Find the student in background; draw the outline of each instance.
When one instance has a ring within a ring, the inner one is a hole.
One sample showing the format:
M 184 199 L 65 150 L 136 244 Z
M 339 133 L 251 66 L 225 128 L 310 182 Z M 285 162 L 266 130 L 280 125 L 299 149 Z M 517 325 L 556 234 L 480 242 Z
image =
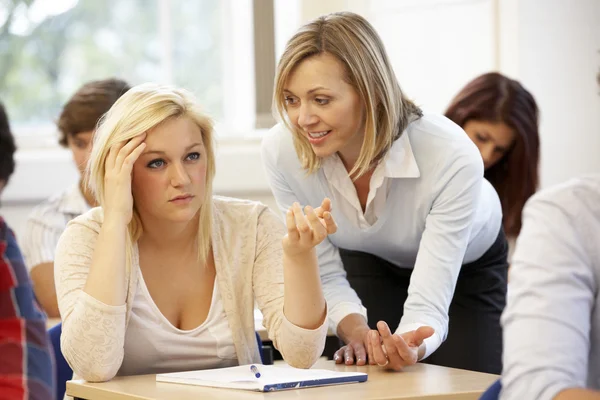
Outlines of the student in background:
M 371 25 L 359 15 L 344 12 L 323 16 L 303 26 L 289 41 L 278 65 L 273 104 L 282 121 L 263 139 L 262 156 L 273 193 L 283 213 L 295 202 L 317 206 L 318 215 L 334 205 L 333 214 L 341 229 L 319 245 L 319 264 L 332 327 L 346 344 L 334 357 L 339 362 L 364 364 L 367 360 L 397 371 L 422 359 L 435 364 L 500 374 L 502 345 L 499 319 L 505 304 L 507 261 L 507 246 L 501 223 L 501 209 L 496 191 L 483 177 L 483 163 L 476 147 L 459 127 L 443 116 L 423 112 L 403 94 L 379 37 Z M 320 203 L 324 197 L 332 198 L 331 202 Z
M 481 75 L 470 82 L 456 95 L 446 111 L 445 115 L 463 128 L 478 148 L 484 161 L 485 177 L 495 188 L 501 201 L 503 214 L 503 228 L 512 246 L 521 229 L 521 214 L 526 201 L 536 191 L 539 179 L 538 172 L 540 140 L 538 130 L 538 109 L 534 97 L 517 81 L 493 72 Z
M 517 243 L 510 273 L 511 288 L 508 294 L 507 306 L 502 318 L 504 333 L 504 347 L 501 400 L 537 399 L 541 400 L 600 399 L 600 249 L 598 245 L 600 236 L 600 175 L 591 175 L 539 192 L 526 205 L 523 215 L 523 227 Z
M 42 400 L 51 399 L 54 395 L 54 381 L 52 349 L 46 330 L 46 319 L 44 313 L 39 309 L 34 297 L 32 286 L 13 232 L 0 215 L 0 367 L 0 397 L 4 399 L 37 399 Z M 16 148 L 4 107 L 0 102 L 0 194 L 6 185 L 15 167 L 14 156 Z
M 70 220 L 84 213 L 96 204 L 92 193 L 84 188 L 81 177 L 85 168 L 92 145 L 92 137 L 98 121 L 102 115 L 106 113 L 118 98 L 130 88 L 126 82 L 118 79 L 107 79 L 86 83 L 74 94 L 64 106 L 57 123 L 60 136 L 59 143 L 70 150 L 80 174 L 80 181 L 52 197 L 32 210 L 27 222 L 22 245 L 26 263 L 30 271 L 37 299 L 50 318 L 57 318 L 59 315 L 55 291 L 53 266 L 56 246 L 60 236 Z
M 329 212 L 320 220 L 312 209 L 293 205 L 286 214 L 287 232 L 278 217 L 262 204 L 250 201 L 213 196 L 212 185 L 215 169 L 211 121 L 201 113 L 195 99 L 185 90 L 145 83 L 131 89 L 116 102 L 98 128 L 89 164 L 89 186 L 102 208 L 95 208 L 70 222 L 58 244 L 55 265 L 55 277 L 60 311 L 63 322 L 61 348 L 75 374 L 89 381 L 106 381 L 117 375 L 143 374 L 223 367 L 260 362 L 253 315 L 255 301 L 261 311 L 270 339 L 288 363 L 296 367 L 309 368 L 323 352 L 327 330 L 327 310 L 320 282 L 314 246 L 335 230 L 335 224 Z

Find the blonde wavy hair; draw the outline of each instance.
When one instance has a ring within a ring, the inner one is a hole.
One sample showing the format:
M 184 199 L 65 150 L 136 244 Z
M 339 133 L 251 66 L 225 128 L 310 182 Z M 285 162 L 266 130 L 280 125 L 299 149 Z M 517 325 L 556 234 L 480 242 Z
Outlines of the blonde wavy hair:
M 319 17 L 303 26 L 288 42 L 277 68 L 273 101 L 273 110 L 275 115 L 293 134 L 295 149 L 302 165 L 310 174 L 320 168 L 321 162 L 314 153 L 306 137 L 290 122 L 286 112 L 284 91 L 288 78 L 296 66 L 309 57 L 324 53 L 331 54 L 341 62 L 346 72 L 345 81 L 355 88 L 362 100 L 365 111 L 365 134 L 359 157 L 349 174 L 354 180 L 366 173 L 383 157 L 406 128 L 412 115 L 422 117 L 422 111 L 404 95 L 399 85 L 381 39 L 369 22 L 360 15 L 349 12 L 338 12 Z
M 202 113 L 194 96 L 186 90 L 170 86 L 146 83 L 133 87 L 117 100 L 107 113 L 100 119 L 94 137 L 92 151 L 88 162 L 85 181 L 87 186 L 94 194 L 100 206 L 105 205 L 105 165 L 110 148 L 117 144 L 131 139 L 153 128 L 170 118 L 186 117 L 193 121 L 200 129 L 206 153 L 207 167 L 205 196 L 200 210 L 198 232 L 199 258 L 201 262 L 207 261 L 211 243 L 212 211 L 212 184 L 215 172 L 215 161 L 213 145 L 213 125 L 211 120 Z M 143 229 L 139 214 L 136 209 L 134 198 L 133 217 L 128 226 L 128 234 L 126 246 L 127 266 L 129 270 L 134 244 L 142 235 Z

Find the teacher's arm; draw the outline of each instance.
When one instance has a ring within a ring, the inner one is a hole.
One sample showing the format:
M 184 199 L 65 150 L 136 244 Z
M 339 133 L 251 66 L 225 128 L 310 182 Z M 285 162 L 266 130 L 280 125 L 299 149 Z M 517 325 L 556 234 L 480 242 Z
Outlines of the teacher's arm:
M 483 178 L 483 165 L 479 154 L 475 148 L 465 147 L 459 155 L 448 154 L 449 160 L 440 160 L 435 181 L 431 210 L 426 218 L 425 225 L 418 251 L 408 290 L 408 296 L 404 305 L 404 314 L 395 333 L 399 335 L 417 331 L 420 327 L 427 326 L 433 328 L 434 333 L 423 342 L 419 351 L 419 359 L 425 358 L 434 352 L 446 338 L 448 330 L 448 311 L 469 240 L 472 226 L 479 203 Z

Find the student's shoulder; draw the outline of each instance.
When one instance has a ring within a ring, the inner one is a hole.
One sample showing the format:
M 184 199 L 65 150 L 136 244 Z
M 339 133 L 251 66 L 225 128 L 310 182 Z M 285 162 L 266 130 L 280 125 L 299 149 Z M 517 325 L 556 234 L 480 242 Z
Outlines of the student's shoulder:
M 222 227 L 229 226 L 243 227 L 249 224 L 255 227 L 261 225 L 280 226 L 282 222 L 276 214 L 266 205 L 258 201 L 221 196 L 213 196 L 213 203 L 214 217 Z
M 66 230 L 72 231 L 70 230 L 86 231 L 92 234 L 98 234 L 102 226 L 104 216 L 102 207 L 95 207 L 84 213 L 76 217 L 68 222 Z
M 213 198 L 213 207 L 215 212 L 219 214 L 223 218 L 247 218 L 250 216 L 258 216 L 268 208 L 268 206 L 258 201 L 224 196 L 215 195 Z
M 28 221 L 44 225 L 49 227 L 64 228 L 65 226 L 65 219 L 64 214 L 61 210 L 62 206 L 67 202 L 72 192 L 72 188 L 68 188 L 54 194 L 44 201 L 33 208 L 28 217 Z
M 544 205 L 550 205 L 573 217 L 586 219 L 590 217 L 595 218 L 600 223 L 600 196 L 600 174 L 591 174 L 571 179 L 562 183 L 541 190 L 531 197 L 527 205 L 529 208 L 540 207 Z

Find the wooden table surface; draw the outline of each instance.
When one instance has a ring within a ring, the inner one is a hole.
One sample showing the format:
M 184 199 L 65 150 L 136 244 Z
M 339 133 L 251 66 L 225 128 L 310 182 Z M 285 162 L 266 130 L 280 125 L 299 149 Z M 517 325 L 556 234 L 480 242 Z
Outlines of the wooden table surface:
M 104 399 L 108 400 L 149 399 L 183 400 L 200 399 L 284 400 L 295 399 L 323 400 L 330 399 L 350 400 L 354 399 L 369 400 L 413 399 L 446 400 L 476 400 L 497 379 L 498 375 L 486 374 L 419 363 L 400 372 L 387 372 L 376 366 L 366 366 L 362 367 L 338 365 L 321 358 L 313 368 L 330 369 L 340 371 L 356 371 L 368 373 L 368 382 L 361 383 L 264 393 L 157 382 L 154 375 L 147 375 L 124 377 L 117 377 L 106 383 L 88 383 L 82 380 L 67 382 L 67 394 L 81 399 Z

